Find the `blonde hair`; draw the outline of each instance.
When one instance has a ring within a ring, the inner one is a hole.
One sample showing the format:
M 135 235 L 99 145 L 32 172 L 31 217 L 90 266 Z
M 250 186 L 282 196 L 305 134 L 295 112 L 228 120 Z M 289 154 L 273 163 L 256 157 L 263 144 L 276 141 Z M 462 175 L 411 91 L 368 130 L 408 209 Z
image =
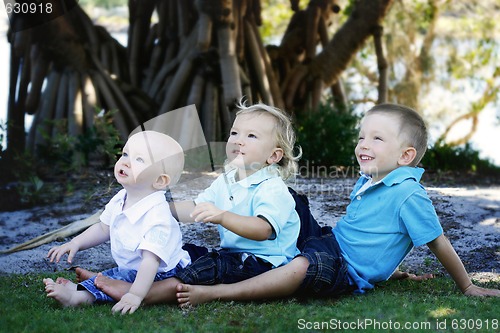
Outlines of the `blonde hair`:
M 415 148 L 416 152 L 416 157 L 409 166 L 416 166 L 422 159 L 426 151 L 428 143 L 428 133 L 426 125 L 422 117 L 413 109 L 409 107 L 401 105 L 389 103 L 383 103 L 385 104 L 380 104 L 373 107 L 364 115 L 367 116 L 374 113 L 382 113 L 395 116 L 399 118 L 400 128 L 400 134 L 403 144 Z
M 277 148 L 283 149 L 283 157 L 277 164 L 280 177 L 285 180 L 297 174 L 298 170 L 298 161 L 302 155 L 302 151 L 300 147 L 297 147 L 299 151 L 297 155 L 294 155 L 294 150 L 296 139 L 296 135 L 292 123 L 291 117 L 283 111 L 278 108 L 261 103 L 246 106 L 243 98 L 235 104 L 238 109 L 236 116 L 240 115 L 253 113 L 264 114 L 268 114 L 274 117 L 276 121 L 275 130 L 274 129 Z

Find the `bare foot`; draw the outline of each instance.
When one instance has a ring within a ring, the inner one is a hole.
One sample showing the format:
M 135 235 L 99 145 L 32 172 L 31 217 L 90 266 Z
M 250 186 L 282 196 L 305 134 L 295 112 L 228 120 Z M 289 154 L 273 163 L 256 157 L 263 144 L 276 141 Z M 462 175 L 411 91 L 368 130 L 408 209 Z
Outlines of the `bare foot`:
M 98 273 L 94 281 L 94 285 L 99 289 L 112 298 L 117 301 L 121 300 L 122 297 L 130 290 L 131 284 L 125 281 L 115 280 L 101 274 L 103 273 Z
M 177 291 L 176 295 L 178 303 L 180 307 L 187 307 L 209 302 L 219 299 L 213 292 L 213 286 L 195 285 L 183 284 L 181 283 L 177 285 Z
M 65 307 L 75 307 L 84 304 L 91 304 L 94 300 L 94 296 L 87 291 L 77 291 L 76 288 L 72 290 L 72 286 L 68 286 L 68 283 L 64 284 L 57 283 L 50 278 L 46 278 L 42 280 L 45 285 L 45 289 L 47 296 L 54 299 L 60 303 Z
M 76 281 L 79 282 L 79 283 L 89 279 L 97 275 L 97 273 L 84 269 L 80 267 L 76 267 L 75 271 L 76 275 Z
M 77 284 L 76 284 L 71 281 L 67 279 L 62 277 L 58 277 L 55 282 L 57 284 L 65 286 L 65 287 L 73 290 L 77 290 Z M 44 281 L 46 280 L 45 278 Z

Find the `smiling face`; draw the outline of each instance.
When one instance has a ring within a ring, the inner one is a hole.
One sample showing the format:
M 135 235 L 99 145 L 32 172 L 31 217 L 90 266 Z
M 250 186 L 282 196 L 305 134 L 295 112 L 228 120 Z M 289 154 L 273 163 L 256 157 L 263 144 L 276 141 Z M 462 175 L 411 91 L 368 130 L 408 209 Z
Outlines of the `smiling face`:
M 401 120 L 396 116 L 383 113 L 369 114 L 363 118 L 359 133 L 359 140 L 354 152 L 362 172 L 372 176 L 374 182 L 379 181 L 392 171 L 400 166 L 409 164 L 408 159 L 415 149 L 404 145 L 401 136 Z
M 239 175 L 240 179 L 247 177 L 267 165 L 279 162 L 283 154 L 282 149 L 277 147 L 277 142 L 275 132 L 275 118 L 271 115 L 259 112 L 251 113 L 241 114 L 236 117 L 230 132 L 226 147 L 226 152 L 229 164 L 239 168 Z
M 177 142 L 168 136 L 157 132 L 149 131 L 145 131 L 134 134 L 130 137 L 124 146 L 122 155 L 115 164 L 114 173 L 118 182 L 127 189 L 137 189 L 156 190 L 163 189 L 168 186 L 172 178 L 174 178 L 176 173 L 181 173 L 183 166 L 183 160 L 182 149 Z M 163 163 L 166 158 L 167 163 Z

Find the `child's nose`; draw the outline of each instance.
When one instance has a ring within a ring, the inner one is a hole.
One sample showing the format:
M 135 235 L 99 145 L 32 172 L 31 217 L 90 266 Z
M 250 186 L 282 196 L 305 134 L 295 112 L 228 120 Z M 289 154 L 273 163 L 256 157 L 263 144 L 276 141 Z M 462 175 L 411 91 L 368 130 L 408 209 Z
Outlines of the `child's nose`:
M 361 140 L 358 144 L 361 149 L 365 150 L 369 149 L 369 146 L 367 140 Z
M 240 136 L 238 136 L 234 138 L 233 143 L 236 145 L 242 145 L 243 143 L 243 141 Z
M 122 165 L 124 165 L 128 167 L 130 167 L 130 160 L 128 158 L 124 157 L 122 157 L 121 160 Z

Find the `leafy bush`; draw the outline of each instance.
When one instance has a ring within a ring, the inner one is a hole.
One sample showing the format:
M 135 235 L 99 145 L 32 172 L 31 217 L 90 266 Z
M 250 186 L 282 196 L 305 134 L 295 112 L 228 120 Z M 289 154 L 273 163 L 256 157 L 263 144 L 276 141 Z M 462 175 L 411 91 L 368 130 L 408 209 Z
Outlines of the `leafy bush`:
M 114 111 L 108 112 L 102 115 L 97 115 L 97 109 L 94 125 L 83 134 L 78 136 L 71 136 L 66 131 L 67 127 L 65 119 L 50 122 L 46 128 L 54 129 L 53 134 L 41 131 L 46 143 L 37 146 L 36 153 L 27 151 L 14 157 L 11 168 L 16 185 L 18 199 L 13 197 L 12 201 L 17 200 L 24 205 L 44 204 L 57 201 L 66 193 L 73 190 L 73 178 L 80 178 L 86 167 L 108 168 L 112 166 L 116 160 L 116 156 L 120 151 L 122 144 L 119 134 L 112 122 Z M 56 184 L 50 182 L 56 180 Z M 60 188 L 65 185 L 65 189 Z
M 462 171 L 480 173 L 484 175 L 498 175 L 500 171 L 500 167 L 496 166 L 488 160 L 482 159 L 479 156 L 479 152 L 475 150 L 467 143 L 464 147 L 452 147 L 448 145 L 436 145 L 428 149 L 421 163 L 427 169 L 435 171 Z
M 350 166 L 357 165 L 354 156 L 354 151 L 357 141 L 358 132 L 356 126 L 359 120 L 359 116 L 355 115 L 352 110 L 346 111 L 339 111 L 326 104 L 322 104 L 317 112 L 310 112 L 298 115 L 296 120 L 297 126 L 297 144 L 301 146 L 303 151 L 303 155 L 301 161 L 301 165 L 332 166 Z

